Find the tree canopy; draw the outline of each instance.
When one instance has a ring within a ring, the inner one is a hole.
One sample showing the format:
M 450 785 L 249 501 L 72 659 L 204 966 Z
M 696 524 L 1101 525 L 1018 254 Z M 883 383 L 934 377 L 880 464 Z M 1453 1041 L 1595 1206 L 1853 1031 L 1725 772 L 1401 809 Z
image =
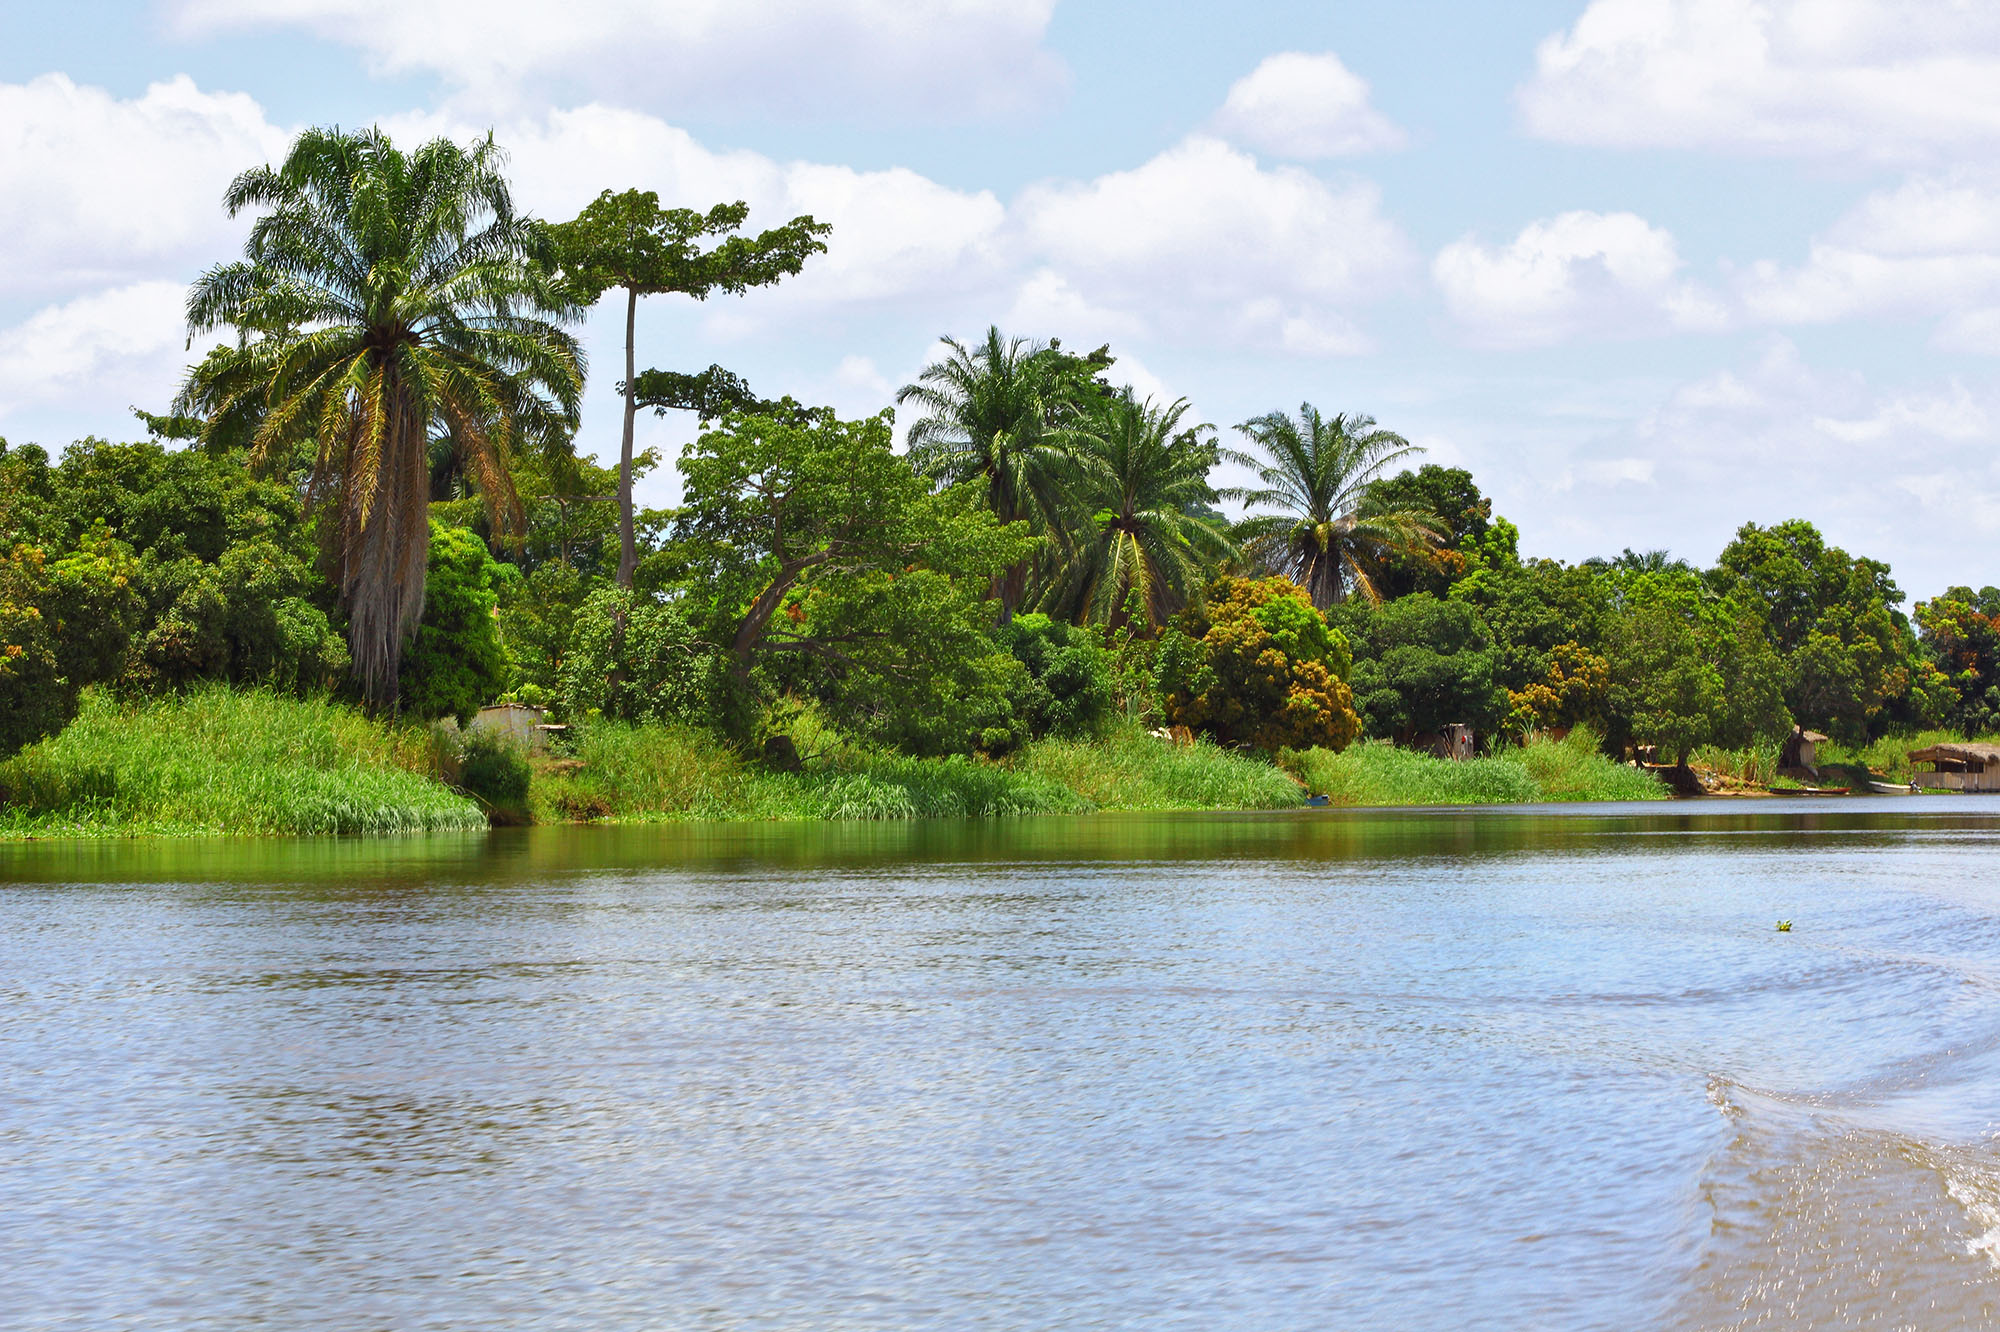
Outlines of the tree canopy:
M 354 666 L 372 703 L 395 703 L 402 650 L 421 617 L 429 531 L 429 445 L 434 434 L 446 438 L 504 530 L 519 525 L 510 464 L 519 450 L 565 448 L 577 422 L 585 366 L 581 348 L 557 326 L 578 308 L 551 277 L 546 231 L 516 210 L 491 137 L 465 147 L 440 138 L 404 154 L 380 130 L 309 129 L 300 135 L 281 164 L 244 171 L 224 196 L 229 214 L 258 209 L 242 260 L 212 268 L 193 285 L 186 308 L 192 336 L 230 329 L 238 339 L 191 370 L 175 412 L 202 418 L 217 444 L 245 430 L 253 458 L 266 469 L 305 464 L 309 500 L 329 500 L 336 516 L 323 527 L 334 555 Z
M 830 227 L 805 214 L 755 236 L 735 235 L 748 219 L 748 205 L 741 201 L 714 205 L 705 213 L 686 208 L 663 208 L 656 191 L 606 189 L 574 219 L 549 229 L 563 277 L 580 304 L 591 305 L 612 288 L 626 291 L 622 429 L 617 493 L 621 548 L 616 579 L 629 587 L 639 559 L 632 493 L 635 420 L 643 386 L 635 361 L 636 311 L 640 296 L 674 293 L 705 301 L 713 293 L 739 294 L 799 273 L 810 256 L 824 251 Z M 738 390 L 747 399 L 747 386 L 716 366 L 701 376 L 681 377 L 658 371 L 647 371 L 649 406 L 677 406 L 690 397 L 700 407 L 720 405 Z M 745 408 L 745 401 L 729 401 L 728 406 Z

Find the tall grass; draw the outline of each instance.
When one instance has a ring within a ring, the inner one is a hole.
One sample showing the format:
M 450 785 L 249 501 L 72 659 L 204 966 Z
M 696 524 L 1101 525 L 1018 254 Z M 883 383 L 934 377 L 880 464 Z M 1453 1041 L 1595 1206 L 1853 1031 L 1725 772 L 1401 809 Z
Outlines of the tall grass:
M 1454 761 L 1381 743 L 1359 744 L 1337 754 L 1327 750 L 1289 751 L 1282 757 L 1314 793 L 1327 795 L 1332 804 L 1350 806 L 1398 806 L 1520 804 L 1548 801 L 1616 801 L 1665 799 L 1668 793 L 1654 777 L 1605 758 L 1590 735 L 1580 730 L 1561 742 L 1539 738 L 1522 747 L 1502 750 L 1490 757 Z
M 745 761 L 712 737 L 690 728 L 595 721 L 582 726 L 575 759 L 543 762 L 531 800 L 539 817 L 559 819 L 905 819 L 939 817 L 987 817 L 1086 811 L 1090 806 L 1074 792 L 1037 774 L 963 757 L 923 760 L 881 754 L 835 742 L 816 748 L 804 771 L 776 773 Z
M 1524 769 L 1537 786 L 1540 799 L 1546 801 L 1593 802 L 1659 800 L 1669 795 L 1655 776 L 1609 758 L 1602 751 L 1597 735 L 1578 727 L 1561 740 L 1533 737 L 1523 746 L 1499 750 L 1492 761 L 1515 764 Z
M 1510 804 L 1536 802 L 1541 791 L 1524 766 L 1491 758 L 1452 761 L 1382 743 L 1360 743 L 1338 753 L 1317 748 L 1284 756 L 1313 793 L 1327 795 L 1333 804 L 1349 806 Z
M 1885 776 L 1896 783 L 1906 783 L 1911 779 L 1912 769 L 1908 756 L 1910 752 L 1940 744 L 1963 743 L 1966 738 L 1953 730 L 1933 729 L 1885 736 L 1861 746 L 1844 746 L 1833 741 L 1819 746 L 1818 755 L 1821 767 L 1834 766 L 1850 769 L 1863 769 Z M 2000 735 L 1989 734 L 1978 738 L 1980 743 L 2000 743 Z
M 1782 744 L 1772 742 L 1752 745 L 1737 749 L 1724 749 L 1713 745 L 1701 746 L 1689 756 L 1690 767 L 1708 770 L 1729 784 L 1751 787 L 1767 787 L 1778 780 L 1778 768 L 1782 753 Z
M 1061 785 L 1094 807 L 1109 810 L 1276 809 L 1302 805 L 1304 792 L 1285 772 L 1267 762 L 1222 749 L 1204 740 L 1190 745 L 1171 745 L 1145 733 L 1137 725 L 1125 724 L 1098 741 L 1044 740 L 1030 745 L 1015 761 L 1022 771 Z
M 434 736 L 423 728 L 386 726 L 338 704 L 214 686 L 128 705 L 100 693 L 87 694 L 77 718 L 65 730 L 0 764 L 0 835 L 273 834 L 393 833 L 484 828 L 487 819 L 475 804 L 432 778 L 441 760 Z

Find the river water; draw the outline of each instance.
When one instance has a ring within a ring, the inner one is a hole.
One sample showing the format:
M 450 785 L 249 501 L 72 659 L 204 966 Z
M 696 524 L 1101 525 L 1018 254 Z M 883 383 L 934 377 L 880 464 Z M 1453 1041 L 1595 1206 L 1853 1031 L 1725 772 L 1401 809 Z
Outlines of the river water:
M 0 1327 L 11 1329 L 1452 1329 L 1988 1328 L 2000 1322 L 2000 800 L 1894 798 L 1520 811 L 1112 817 L 973 824 L 531 829 L 448 839 L 0 845 Z

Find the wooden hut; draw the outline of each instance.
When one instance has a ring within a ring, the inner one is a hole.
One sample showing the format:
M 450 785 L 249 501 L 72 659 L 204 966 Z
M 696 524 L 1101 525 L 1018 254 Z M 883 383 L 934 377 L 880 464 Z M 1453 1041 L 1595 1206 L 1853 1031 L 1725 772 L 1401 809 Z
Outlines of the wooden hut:
M 1826 743 L 1826 737 L 1815 730 L 1807 730 L 1802 726 L 1793 726 L 1792 733 L 1784 739 L 1784 750 L 1778 754 L 1778 772 L 1789 778 L 1805 778 L 1811 782 L 1820 781 L 1820 746 Z
M 1911 752 L 1909 757 L 1913 767 L 1912 780 L 1919 787 L 1932 790 L 2000 792 L 2000 744 L 1966 742 L 1941 744 Z M 1927 770 L 1917 765 L 1929 765 Z

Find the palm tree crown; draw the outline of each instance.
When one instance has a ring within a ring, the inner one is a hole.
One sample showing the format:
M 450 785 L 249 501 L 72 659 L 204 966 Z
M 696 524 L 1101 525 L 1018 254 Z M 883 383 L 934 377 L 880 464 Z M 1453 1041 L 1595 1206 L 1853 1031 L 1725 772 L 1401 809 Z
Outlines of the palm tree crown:
M 309 499 L 333 502 L 339 521 L 328 526 L 357 674 L 371 703 L 394 704 L 401 651 L 422 612 L 428 543 L 429 448 L 434 437 L 446 443 L 485 497 L 501 531 L 519 524 L 508 462 L 522 446 L 563 447 L 576 426 L 585 362 L 576 341 L 550 321 L 580 314 L 551 279 L 544 228 L 515 210 L 492 138 L 463 147 L 440 138 L 404 155 L 379 130 L 344 132 L 336 128 L 303 132 L 281 165 L 243 172 L 226 192 L 229 213 L 261 207 L 240 261 L 217 266 L 195 282 L 187 306 L 191 335 L 233 328 L 239 340 L 191 370 L 176 408 L 205 418 L 211 439 L 246 434 L 254 461 L 265 467 L 307 458 Z
M 1184 605 L 1209 564 L 1233 557 L 1236 549 L 1214 522 L 1221 517 L 1210 508 L 1217 497 L 1207 479 L 1218 453 L 1206 427 L 1182 426 L 1188 405 L 1184 398 L 1164 407 L 1137 400 L 1129 389 L 1111 400 L 1080 444 L 1085 464 L 1072 496 L 1070 556 L 1042 594 L 1042 607 L 1079 622 L 1118 624 L 1133 593 L 1151 627 L 1156 627 Z
M 1286 574 L 1306 589 L 1315 607 L 1325 611 L 1356 589 L 1371 601 L 1380 600 L 1365 569 L 1365 558 L 1383 550 L 1415 550 L 1438 541 L 1435 518 L 1416 510 L 1403 509 L 1363 516 L 1359 511 L 1369 486 L 1390 466 L 1422 450 L 1363 414 L 1324 415 L 1307 402 L 1295 418 L 1274 411 L 1236 427 L 1256 446 L 1256 453 L 1224 448 L 1222 457 L 1253 470 L 1261 485 L 1221 490 L 1220 496 L 1274 512 L 1251 513 L 1236 530 L 1247 551 L 1272 570 Z
M 1065 497 L 1076 476 L 1080 384 L 1065 357 L 1047 344 L 1003 336 L 991 326 L 983 342 L 971 348 L 950 337 L 942 339 L 949 352 L 896 394 L 897 404 L 914 403 L 922 411 L 907 435 L 912 463 L 920 473 L 945 486 L 977 478 L 985 482 L 989 507 L 1003 523 L 1024 520 L 1043 533 L 1055 528 Z M 1019 603 L 1027 579 L 1025 563 L 1004 575 L 997 590 L 1006 615 Z

